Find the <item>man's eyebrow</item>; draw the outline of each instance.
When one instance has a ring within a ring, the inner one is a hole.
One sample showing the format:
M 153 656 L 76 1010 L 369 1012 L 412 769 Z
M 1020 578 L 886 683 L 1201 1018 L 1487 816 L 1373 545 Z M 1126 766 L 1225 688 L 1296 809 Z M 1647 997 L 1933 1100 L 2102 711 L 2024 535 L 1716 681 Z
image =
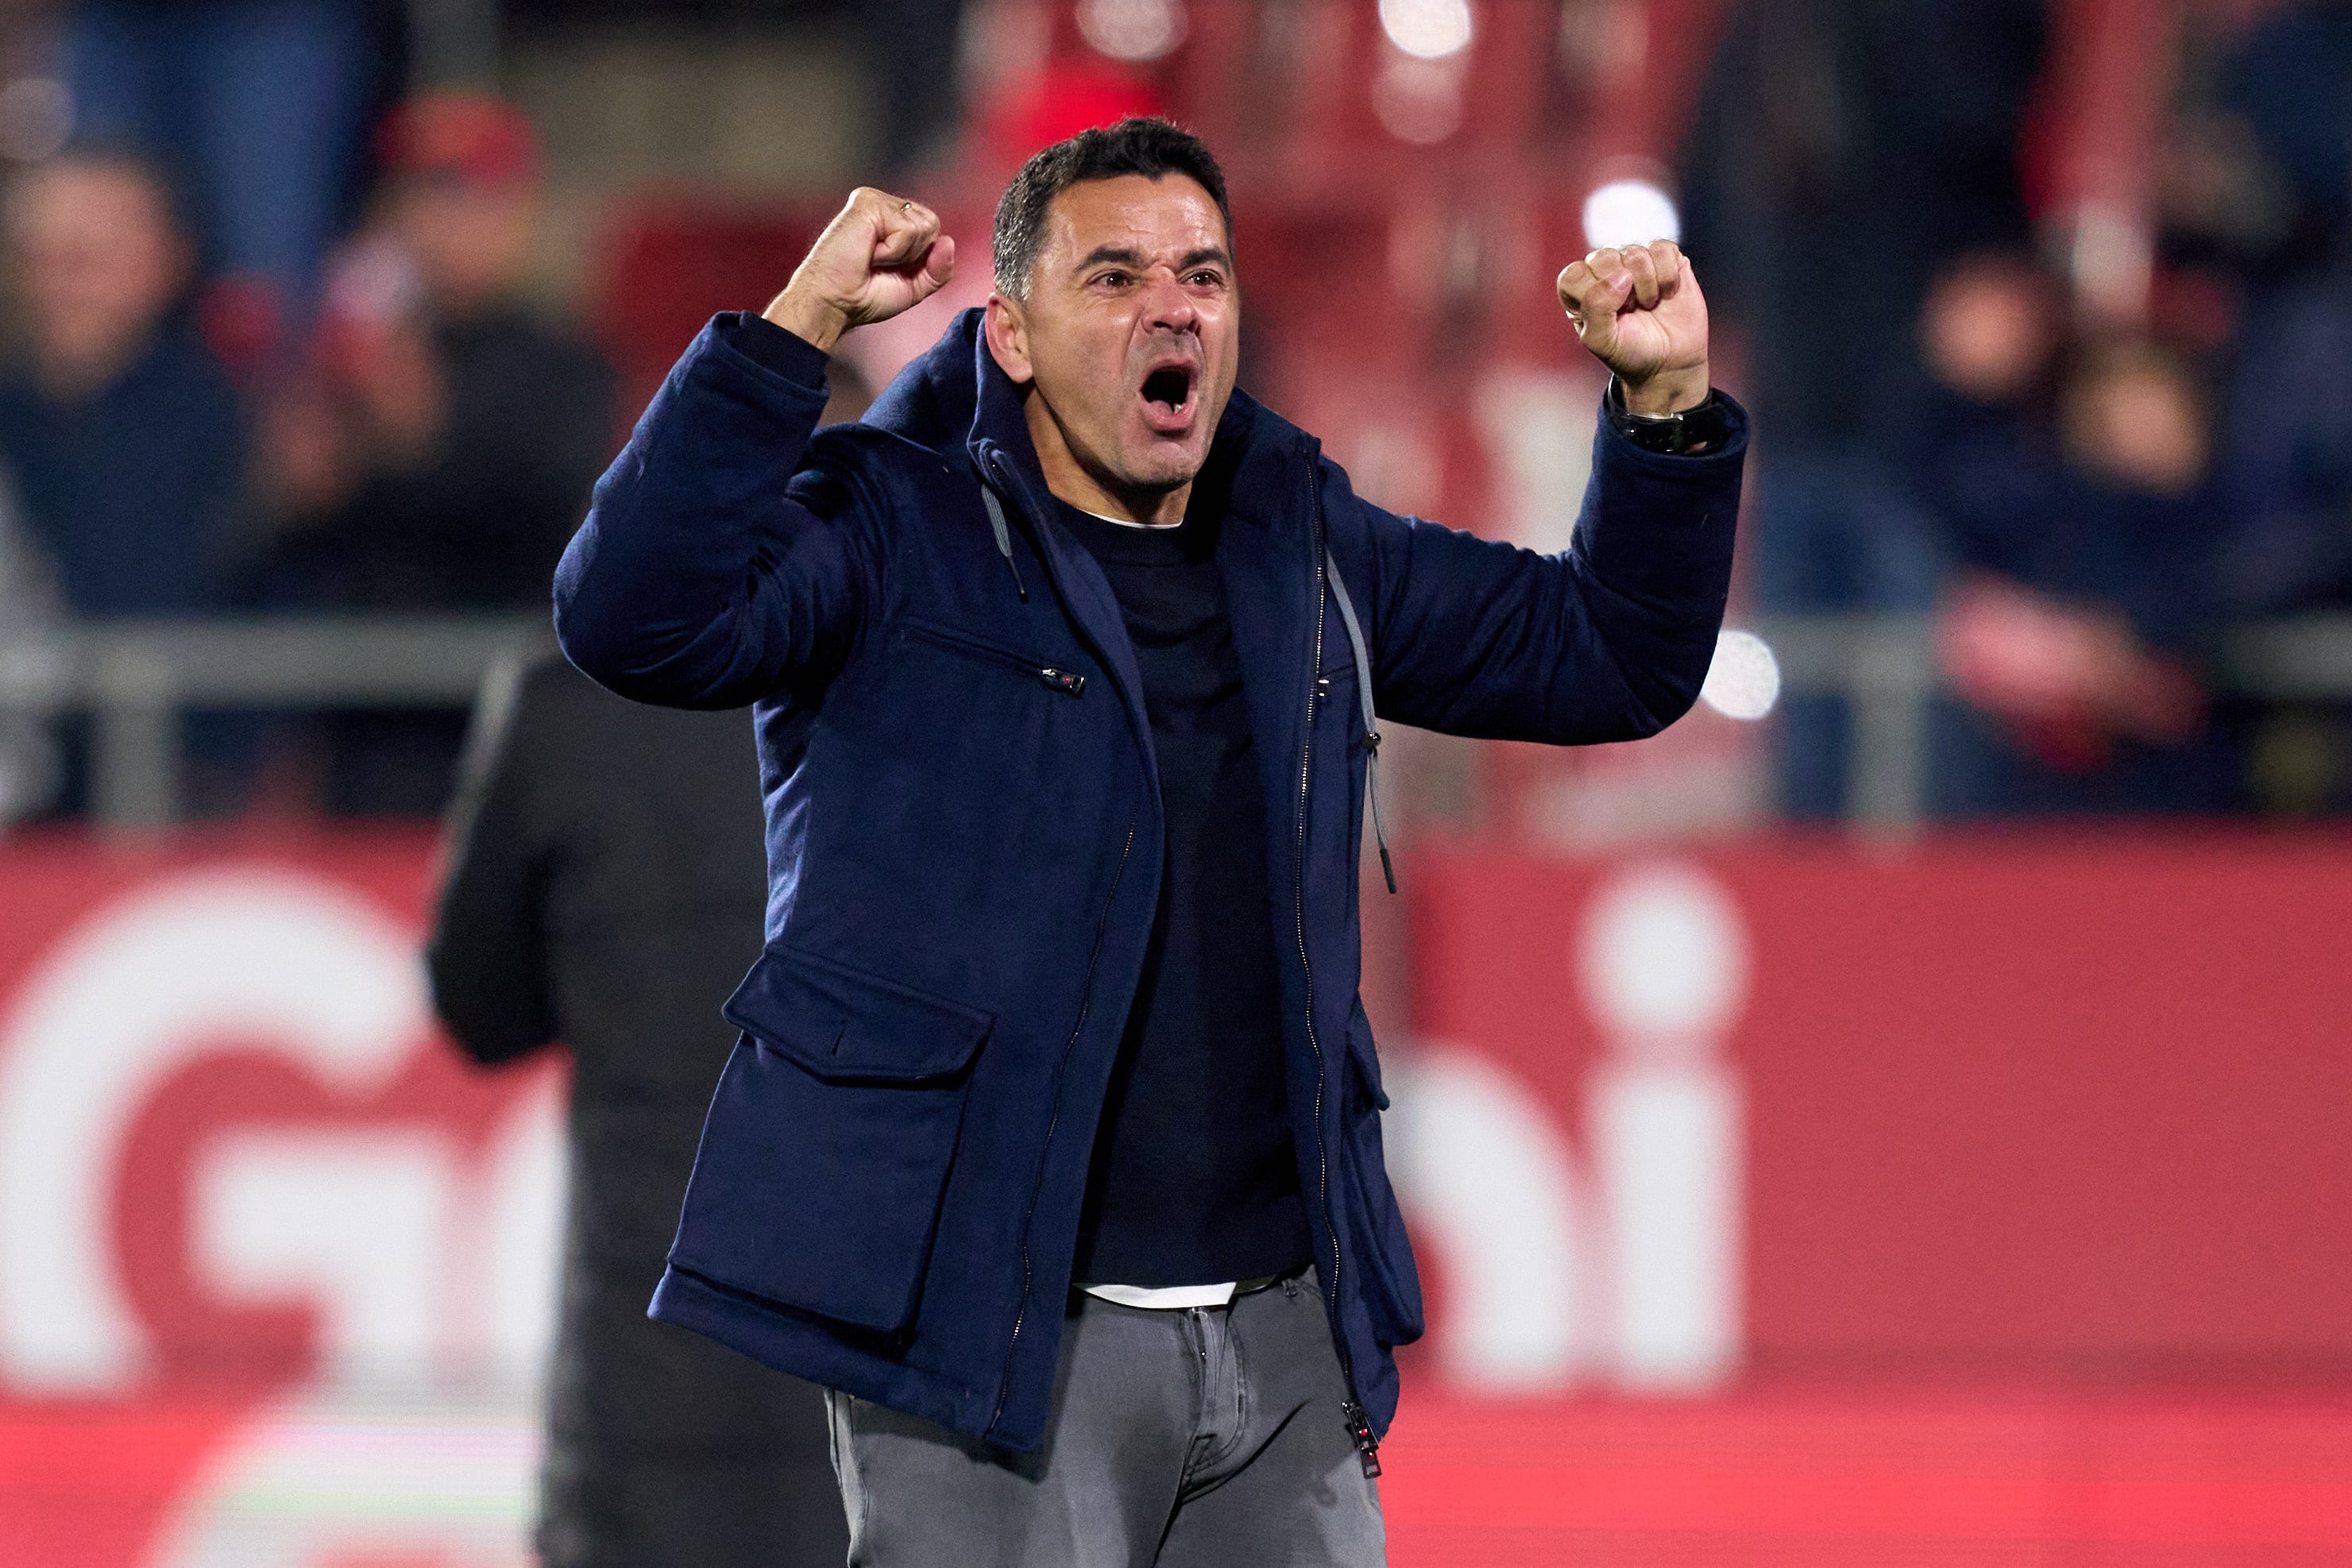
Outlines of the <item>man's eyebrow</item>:
M 1131 248 L 1104 244 L 1097 247 L 1081 259 L 1076 270 L 1083 270 L 1101 262 L 1115 262 L 1139 269 L 1144 264 L 1144 259 L 1140 253 Z
M 1102 262 L 1112 262 L 1140 269 L 1148 264 L 1141 253 L 1132 248 L 1110 245 L 1097 247 L 1082 258 L 1076 270 L 1082 271 Z M 1180 272 L 1211 262 L 1231 267 L 1230 257 L 1223 247 L 1211 247 L 1196 249 L 1186 254 L 1177 264 L 1176 269 Z

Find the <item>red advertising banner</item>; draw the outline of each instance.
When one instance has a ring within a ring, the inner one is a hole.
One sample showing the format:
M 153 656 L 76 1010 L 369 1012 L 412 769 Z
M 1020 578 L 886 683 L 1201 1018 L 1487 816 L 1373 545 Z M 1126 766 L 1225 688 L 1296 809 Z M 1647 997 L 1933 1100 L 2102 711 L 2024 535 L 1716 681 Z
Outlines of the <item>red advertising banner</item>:
M 1874 858 L 1841 843 L 1731 848 L 1692 858 L 1542 862 L 1517 856 L 1425 853 L 1414 864 L 1415 1037 L 1423 1053 L 1464 1047 L 1549 1112 L 1563 1141 L 1583 1137 L 1591 1219 L 1624 1218 L 1639 1268 L 1679 1268 L 1680 1289 L 1717 1289 L 1714 1360 L 1685 1360 L 1686 1373 L 1735 1363 L 1750 1374 L 2352 1379 L 2352 841 L 2332 837 L 2249 836 L 1958 840 Z M 1668 1136 L 1682 1138 L 1684 1188 L 1647 1168 Z M 1670 1235 L 1722 1255 L 1639 1262 Z M 1644 1367 L 1639 1344 L 1619 1347 L 1620 1367 Z M 1721 1190 L 1697 1193 L 1695 1162 Z
M 0 1562 L 81 1568 L 117 1564 L 521 1563 L 534 1451 L 530 1390 L 549 1331 L 562 1182 L 560 1080 L 551 1066 L 499 1076 L 467 1071 L 432 1029 L 417 952 L 434 839 L 422 830 L 268 841 L 196 838 L 146 851 L 55 839 L 0 850 Z
M 2340 956 L 2352 899 L 2352 840 L 2248 837 L 1959 840 L 1876 857 L 1827 840 L 1576 861 L 1423 847 L 1407 868 L 1413 1015 L 1381 1026 L 1391 1165 L 1425 1261 L 1433 1333 L 1412 1352 L 1384 1493 L 1399 1568 L 1479 1563 L 1888 1562 L 2336 1562 L 2352 1557 L 2352 966 Z M 434 841 L 423 832 L 191 838 L 138 851 L 62 838 L 0 847 L 0 1565 L 44 1568 L 490 1568 L 529 1562 L 537 1370 L 547 1336 L 561 1199 L 561 1077 L 551 1065 L 489 1075 L 464 1068 L 430 1026 L 417 957 Z

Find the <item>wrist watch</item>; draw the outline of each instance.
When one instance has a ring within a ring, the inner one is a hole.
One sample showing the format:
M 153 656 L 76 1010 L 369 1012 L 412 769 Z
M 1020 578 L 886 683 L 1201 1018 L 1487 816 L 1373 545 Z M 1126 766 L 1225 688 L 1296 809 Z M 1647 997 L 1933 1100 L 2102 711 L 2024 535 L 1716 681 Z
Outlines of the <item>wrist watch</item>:
M 1659 416 L 1634 414 L 1626 407 L 1622 382 L 1612 376 L 1604 401 L 1604 411 L 1611 424 L 1635 446 L 1648 451 L 1668 455 L 1701 455 L 1717 446 L 1727 437 L 1728 421 L 1721 398 L 1712 388 L 1701 405 L 1675 414 Z

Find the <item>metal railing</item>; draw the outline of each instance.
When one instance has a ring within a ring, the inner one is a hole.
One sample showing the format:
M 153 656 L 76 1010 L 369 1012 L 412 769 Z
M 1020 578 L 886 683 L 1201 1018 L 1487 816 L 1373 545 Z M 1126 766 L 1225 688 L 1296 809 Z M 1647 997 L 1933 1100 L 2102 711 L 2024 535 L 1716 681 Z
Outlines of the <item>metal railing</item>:
M 192 710 L 415 707 L 460 708 L 501 700 L 528 658 L 551 643 L 544 616 L 316 616 L 244 620 L 93 623 L 38 639 L 0 643 L 0 709 L 45 713 L 79 710 L 92 714 L 90 795 L 95 816 L 107 826 L 134 831 L 167 826 L 180 815 L 180 717 Z M 1943 689 L 1924 616 L 1856 616 L 1770 617 L 1751 625 L 1775 653 L 1784 693 L 1840 695 L 1852 705 L 1847 794 L 1850 821 L 1864 831 L 1896 837 L 1916 830 L 1927 799 L 1930 703 Z M 2209 674 L 2222 693 L 2266 700 L 2352 700 L 2352 616 L 2244 626 L 2224 638 Z
M 1846 779 L 1847 819 L 1864 832 L 1901 837 L 1916 831 L 1927 816 L 1931 703 L 1945 689 L 1931 647 L 1931 620 L 1924 616 L 1767 617 L 1755 629 L 1775 653 L 1785 693 L 1842 696 L 1850 703 L 1851 721 Z M 2352 700 L 2352 616 L 2332 616 L 2242 626 L 2223 636 L 2205 673 L 2219 695 L 2277 701 Z
M 85 710 L 92 716 L 89 791 L 94 817 L 108 827 L 137 831 L 168 826 L 181 814 L 181 716 L 197 710 L 365 708 L 467 708 L 512 680 L 533 650 L 551 644 L 547 617 L 541 616 L 337 616 L 89 623 L 34 640 L 0 643 L 0 709 L 44 713 Z

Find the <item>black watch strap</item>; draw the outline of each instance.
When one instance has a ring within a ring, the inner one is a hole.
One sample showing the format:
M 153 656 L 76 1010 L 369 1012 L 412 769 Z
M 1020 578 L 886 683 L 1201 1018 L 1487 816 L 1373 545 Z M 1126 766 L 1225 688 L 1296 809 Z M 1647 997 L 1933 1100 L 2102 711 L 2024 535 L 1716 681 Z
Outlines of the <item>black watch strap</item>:
M 1728 433 L 1728 419 L 1721 396 L 1711 390 L 1704 403 L 1678 414 L 1645 416 L 1630 412 L 1625 406 L 1622 384 L 1612 375 L 1604 401 L 1604 411 L 1611 424 L 1635 446 L 1648 451 L 1668 455 L 1701 455 L 1722 444 Z

